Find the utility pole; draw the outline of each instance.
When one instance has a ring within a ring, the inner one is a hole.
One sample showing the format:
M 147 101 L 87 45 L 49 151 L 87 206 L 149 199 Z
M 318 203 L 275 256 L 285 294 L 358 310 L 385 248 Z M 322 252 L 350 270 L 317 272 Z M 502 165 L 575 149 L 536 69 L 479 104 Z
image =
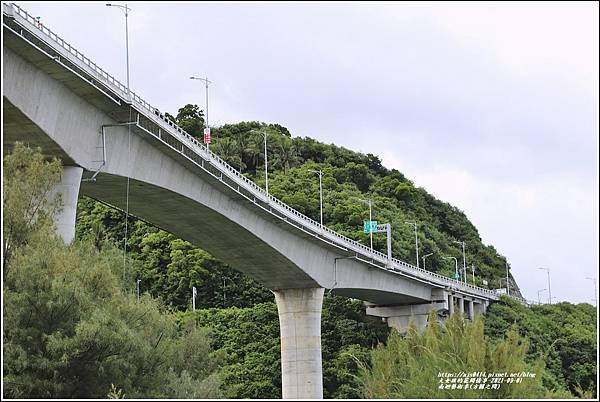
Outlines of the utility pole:
M 320 222 L 322 228 L 323 226 L 323 199 L 322 180 L 323 172 L 320 170 L 316 170 L 308 169 L 309 171 L 319 175 L 320 203 Z
M 196 301 L 197 291 L 196 287 L 193 287 L 192 290 L 192 303 L 193 311 L 197 310 L 196 309 Z
M 544 270 L 547 272 L 548 284 L 549 300 L 549 304 L 552 304 L 552 299 L 550 281 L 550 273 L 549 275 L 550 270 L 547 268 L 539 268 L 537 269 Z M 507 277 L 508 279 L 508 275 L 507 273 Z
M 419 267 L 419 259 L 418 244 L 417 225 L 416 221 L 414 222 L 405 222 L 405 224 L 413 225 L 415 230 L 415 238 L 416 256 L 416 260 L 417 264 L 416 265 L 418 269 Z
M 136 281 L 136 286 L 137 300 L 138 304 L 140 301 L 140 286 L 139 286 L 141 281 L 142 280 L 138 279 Z

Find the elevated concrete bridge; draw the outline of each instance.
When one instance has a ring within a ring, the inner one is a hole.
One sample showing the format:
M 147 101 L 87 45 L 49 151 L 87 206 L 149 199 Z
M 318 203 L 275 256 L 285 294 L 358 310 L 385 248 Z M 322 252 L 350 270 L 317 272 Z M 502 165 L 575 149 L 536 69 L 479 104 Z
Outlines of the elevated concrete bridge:
M 145 101 L 16 5 L 3 3 L 3 75 L 4 151 L 8 152 L 16 140 L 40 147 L 46 155 L 59 157 L 66 167 L 58 189 L 65 202 L 64 212 L 57 219 L 58 230 L 67 243 L 73 240 L 77 197 L 84 194 L 124 210 L 128 201 L 129 212 L 202 248 L 233 267 L 249 275 L 274 292 L 279 313 L 281 338 L 282 384 L 283 398 L 322 398 L 320 323 L 322 300 L 325 288 L 337 294 L 362 300 L 367 304 L 367 314 L 383 317 L 393 327 L 404 331 L 411 319 L 423 329 L 430 310 L 434 309 L 442 315 L 461 310 L 470 318 L 484 311 L 489 302 L 499 297 L 495 292 L 462 283 L 399 261 L 339 234 L 298 212 L 267 193 L 165 117 L 159 110 Z M 127 177 L 130 181 L 129 197 L 126 192 Z

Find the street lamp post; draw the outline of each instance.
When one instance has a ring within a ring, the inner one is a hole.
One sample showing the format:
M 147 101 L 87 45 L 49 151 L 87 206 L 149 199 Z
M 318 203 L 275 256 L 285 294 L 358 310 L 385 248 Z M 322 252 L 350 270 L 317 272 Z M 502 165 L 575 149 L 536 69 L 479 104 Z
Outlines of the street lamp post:
M 435 253 L 429 253 L 427 254 L 422 257 L 423 263 L 423 269 L 426 269 L 426 257 L 433 255 Z
M 418 244 L 417 225 L 416 221 L 414 222 L 405 222 L 405 224 L 408 224 L 414 226 L 415 232 L 415 238 L 416 256 L 417 268 L 419 268 L 419 259 Z
M 550 270 L 547 268 L 539 268 L 537 269 L 544 270 L 547 272 L 548 284 L 549 300 L 549 304 L 552 304 L 551 285 L 550 287 L 550 273 L 549 275 Z
M 594 282 L 594 289 L 595 303 L 595 307 L 597 307 L 597 280 L 594 278 L 587 277 L 585 278 Z
M 124 12 L 125 17 L 126 39 L 126 69 L 127 91 L 127 99 L 130 106 L 129 109 L 129 122 L 132 118 L 132 103 L 130 85 L 129 51 L 128 38 L 128 14 L 131 9 L 126 5 L 106 3 L 106 7 L 115 7 Z M 125 223 L 124 234 L 123 263 L 123 279 L 125 278 L 125 274 L 127 263 L 127 249 L 129 210 L 129 196 L 130 178 L 128 172 L 127 176 L 126 187 Z M 128 156 L 130 155 L 131 141 L 131 126 L 128 126 Z
M 196 309 L 196 301 L 197 291 L 196 287 L 192 287 L 192 307 L 194 312 Z
M 465 242 L 463 241 L 454 241 L 454 243 L 457 243 L 462 245 L 463 261 L 463 268 L 464 282 L 467 283 L 467 274 L 466 261 L 465 246 Z
M 510 295 L 510 291 L 509 276 L 509 271 L 508 264 L 507 260 L 505 260 L 506 272 L 507 291 L 507 294 Z
M 452 256 L 444 256 L 441 258 L 448 259 L 454 259 L 455 261 L 455 278 L 458 282 L 459 275 L 458 270 L 458 265 L 457 258 Z
M 205 84 L 205 104 L 206 102 L 205 111 L 205 118 L 206 128 L 210 130 L 208 117 L 209 101 L 208 89 L 209 85 L 213 81 L 209 81 L 208 78 L 203 78 L 192 76 L 189 79 L 203 81 Z M 207 148 L 209 147 L 209 143 L 206 143 Z
M 475 285 L 475 267 L 473 263 L 472 265 L 472 271 L 473 285 Z
M 548 289 L 542 289 L 537 291 L 538 299 L 538 304 L 541 304 L 540 293 L 547 290 Z
M 322 228 L 323 226 L 323 199 L 322 180 L 323 172 L 320 170 L 316 170 L 308 169 L 309 171 L 319 175 L 319 179 L 320 197 L 320 222 Z
M 131 102 L 130 82 L 129 63 L 128 40 L 128 15 L 131 10 L 126 4 L 124 5 L 107 3 L 106 6 L 111 7 L 116 7 L 120 9 L 124 12 L 125 16 L 126 40 L 126 64 L 127 94 L 129 102 Z

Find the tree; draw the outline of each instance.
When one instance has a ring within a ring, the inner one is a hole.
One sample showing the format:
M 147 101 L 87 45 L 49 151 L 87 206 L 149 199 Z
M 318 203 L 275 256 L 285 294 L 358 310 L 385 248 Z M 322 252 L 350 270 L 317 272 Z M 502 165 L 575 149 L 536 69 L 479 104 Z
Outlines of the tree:
M 548 372 L 545 382 L 568 390 L 575 395 L 582 396 L 586 391 L 595 397 L 597 381 L 596 353 L 597 349 L 596 338 L 596 312 L 594 307 L 586 303 L 575 305 L 566 302 L 550 305 L 531 306 L 527 307 L 510 298 L 502 297 L 499 301 L 492 303 L 486 312 L 485 334 L 493 339 L 500 339 L 515 325 L 521 335 L 531 340 L 526 359 L 531 362 L 540 355 L 544 356 Z
M 324 398 L 360 398 L 360 390 L 358 376 L 360 370 L 356 358 L 366 359 L 372 347 L 387 339 L 389 332 L 388 326 L 379 319 L 365 314 L 365 308 L 363 302 L 329 294 L 324 299 L 321 322 L 322 332 L 321 334 Z
M 5 158 L 4 173 L 11 172 L 21 181 L 7 187 L 4 208 L 12 213 L 14 222 L 25 222 L 27 227 L 19 243 L 11 243 L 11 256 L 5 269 L 3 317 L 3 344 L 4 396 L 10 398 L 105 398 L 108 394 L 130 397 L 185 397 L 204 398 L 220 396 L 220 367 L 223 356 L 210 350 L 210 331 L 193 325 L 178 327 L 174 316 L 164 312 L 164 305 L 146 296 L 138 303 L 135 296 L 122 291 L 119 275 L 122 265 L 122 254 L 113 247 L 104 247 L 101 252 L 90 241 L 78 241 L 71 245 L 65 245 L 55 232 L 50 220 L 44 212 L 53 202 L 36 198 L 46 194 L 36 187 L 49 188 L 55 180 L 56 162 L 44 163 L 41 154 L 19 146 L 15 148 L 15 153 Z M 37 218 L 32 219 L 28 205 L 39 203 Z M 15 188 L 18 194 L 9 194 Z
M 464 320 L 460 314 L 453 315 L 446 321 L 444 329 L 440 327 L 435 313 L 431 313 L 429 317 L 430 323 L 422 335 L 417 332 L 416 327 L 411 326 L 403 339 L 395 330 L 389 336 L 387 345 L 380 345 L 373 351 L 370 364 L 362 364 L 363 395 L 367 398 L 439 398 L 443 399 L 460 398 L 474 399 L 487 398 L 542 398 L 555 396 L 564 397 L 565 393 L 555 394 L 542 385 L 543 362 L 539 359 L 533 364 L 525 363 L 525 356 L 528 344 L 514 329 L 508 332 L 506 338 L 494 344 L 484 336 L 483 320 L 479 317 L 472 323 Z M 535 374 L 535 378 L 525 378 L 519 383 L 503 384 L 497 389 L 459 389 L 445 389 L 445 381 L 440 381 L 439 373 L 462 373 L 480 372 L 493 373 L 512 373 L 531 372 Z
M 245 166 L 242 160 L 241 160 L 237 144 L 233 139 L 229 138 L 219 138 L 214 141 L 215 142 L 212 150 L 216 153 L 227 163 L 242 170 Z
M 282 137 L 275 155 L 275 163 L 283 168 L 285 174 L 289 168 L 297 164 L 297 153 L 294 145 L 292 141 L 286 137 Z
M 40 149 L 34 150 L 25 146 L 17 141 L 11 153 L 6 155 L 3 164 L 3 232 L 4 246 L 3 265 L 7 266 L 14 249 L 27 243 L 31 235 L 44 226 L 52 224 L 52 216 L 60 211 L 60 204 L 61 200 L 59 196 L 48 198 L 52 188 L 59 182 L 62 169 L 60 160 L 45 161 Z
M 198 105 L 186 104 L 185 106 L 179 109 L 175 120 L 178 126 L 179 126 L 185 131 L 189 134 L 197 138 L 203 138 L 203 129 L 205 126 L 204 112 L 200 109 Z
M 234 134 L 233 139 L 233 143 L 239 155 L 240 167 L 240 171 L 247 166 L 244 162 L 246 158 L 245 157 L 247 151 L 250 143 L 250 133 L 243 131 L 239 131 Z
M 292 138 L 276 125 L 250 121 L 213 128 L 213 149 L 257 184 L 264 186 L 264 173 L 262 169 L 263 140 L 260 135 L 252 136 L 252 130 L 268 131 L 269 173 L 270 193 L 306 215 L 318 221 L 319 211 L 318 179 L 307 169 L 320 169 L 327 173 L 323 176 L 325 221 L 328 227 L 368 246 L 370 237 L 362 232 L 362 221 L 368 218 L 368 207 L 356 199 L 372 198 L 374 202 L 373 219 L 393 224 L 392 248 L 394 256 L 405 261 L 414 262 L 414 239 L 404 221 L 419 221 L 419 240 L 424 253 L 435 252 L 427 261 L 427 269 L 449 276 L 454 272 L 454 262 L 442 259 L 442 255 L 460 255 L 461 251 L 453 241 L 457 238 L 467 241 L 467 257 L 477 268 L 477 281 L 487 280 L 492 285 L 505 275 L 504 257 L 499 257 L 493 246 L 484 245 L 475 227 L 459 209 L 437 199 L 416 186 L 399 171 L 383 167 L 377 157 L 356 152 L 331 144 L 324 144 L 310 138 Z M 197 308 L 216 308 L 224 310 L 232 306 L 252 310 L 256 304 L 272 303 L 272 294 L 251 278 L 231 268 L 199 249 L 149 225 L 131 217 L 128 244 L 129 254 L 142 282 L 142 290 L 163 301 L 171 309 L 182 311 L 190 308 L 191 285 L 198 288 Z M 323 332 L 324 377 L 325 395 L 336 397 L 351 397 L 356 394 L 355 361 L 351 356 L 367 355 L 372 333 L 378 331 L 378 325 L 352 309 L 336 308 L 339 314 L 329 316 L 324 305 Z M 592 330 L 586 325 L 579 327 L 569 320 L 557 317 L 555 321 L 573 327 L 573 333 L 561 333 L 561 341 L 547 349 L 542 341 L 560 331 L 553 326 L 543 326 L 545 333 L 534 327 L 526 334 L 530 340 L 529 363 L 549 349 L 543 381 L 545 387 L 576 390 L 578 385 L 589 390 L 596 382 L 593 360 L 596 348 Z M 85 200 L 79 204 L 77 237 L 97 238 L 98 244 L 117 242 L 120 248 L 123 243 L 123 214 L 91 200 Z M 236 381 L 240 389 L 249 388 L 257 391 L 270 389 L 265 373 L 275 372 L 271 364 L 279 358 L 277 349 L 269 358 L 255 357 L 247 360 L 242 353 L 227 362 L 232 366 L 256 364 L 253 369 L 244 367 L 245 374 Z M 280 143 L 291 141 L 297 159 L 287 165 L 278 158 Z M 593 323 L 593 317 L 587 314 L 587 306 L 579 306 L 574 310 L 560 310 L 560 314 Z M 374 237 L 374 248 L 382 253 L 386 250 L 385 236 L 378 235 Z M 235 141 L 236 137 L 249 135 L 249 144 L 243 152 Z M 503 332 L 493 340 L 503 339 L 510 326 L 499 325 Z M 255 312 L 244 315 L 235 315 L 236 319 L 253 319 Z M 508 306 L 516 314 L 521 315 L 520 308 Z M 239 326 L 247 326 L 253 331 L 251 325 L 240 321 Z M 567 347 L 572 341 L 577 350 Z M 237 325 L 231 324 L 231 331 L 236 331 Z M 495 310 L 494 303 L 487 314 Z M 496 325 L 489 320 L 490 329 Z M 363 332 L 361 324 L 369 329 Z M 342 336 L 347 342 L 338 342 Z
M 255 134 L 250 137 L 248 146 L 246 150 L 248 154 L 249 163 L 247 167 L 256 171 L 258 170 L 258 166 L 262 159 L 264 162 L 264 139 L 262 135 L 258 134 Z
M 212 346 L 224 353 L 227 364 L 223 373 L 223 382 L 228 385 L 224 395 L 229 398 L 281 398 L 281 388 L 280 347 L 278 316 L 275 303 L 271 302 L 256 305 L 248 308 L 209 309 L 190 312 L 180 315 L 180 320 L 184 323 L 193 322 L 201 326 L 207 326 L 213 329 L 215 336 Z

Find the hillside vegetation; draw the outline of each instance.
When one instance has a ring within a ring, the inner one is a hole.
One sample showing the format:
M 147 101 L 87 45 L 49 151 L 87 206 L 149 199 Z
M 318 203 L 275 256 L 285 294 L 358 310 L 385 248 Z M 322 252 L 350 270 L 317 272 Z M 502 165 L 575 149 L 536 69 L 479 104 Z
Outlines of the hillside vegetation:
M 273 293 L 249 277 L 188 242 L 133 217 L 128 221 L 127 258 L 123 260 L 124 213 L 85 196 L 79 199 L 75 243 L 67 247 L 50 234 L 49 214 L 37 213 L 34 220 L 23 206 L 41 198 L 27 188 L 49 187 L 57 180 L 57 163 L 42 163 L 40 155 L 16 147 L 19 157 L 4 160 L 15 180 L 4 179 L 5 248 L 4 307 L 4 394 L 16 397 L 178 397 L 281 398 L 279 325 Z M 462 251 L 454 240 L 466 241 L 467 262 L 476 266 L 476 285 L 487 279 L 490 288 L 505 287 L 505 258 L 481 242 L 477 230 L 460 210 L 431 196 L 395 170 L 385 169 L 376 155 L 365 155 L 307 138 L 292 137 L 287 129 L 275 124 L 248 122 L 214 128 L 212 149 L 258 184 L 264 185 L 262 130 L 268 134 L 269 192 L 316 221 L 319 215 L 318 177 L 309 170 L 323 170 L 324 222 L 328 227 L 368 245 L 368 237 L 362 233 L 362 221 L 368 219 L 368 208 L 360 199 L 374 200 L 374 220 L 393 223 L 393 256 L 414 264 L 414 230 L 406 221 L 419 223 L 420 254 L 435 253 L 427 259 L 427 269 L 449 276 L 454 274 L 454 262 L 440 258 L 447 254 L 462 259 Z M 475 324 L 453 324 L 482 338 L 477 362 L 493 369 L 508 363 L 537 370 L 540 380 L 516 396 L 590 396 L 596 385 L 594 309 L 588 305 L 562 304 L 529 308 L 509 299 L 491 305 L 484 321 Z M 378 318 L 366 316 L 362 302 L 325 293 L 322 317 L 322 347 L 325 398 L 356 398 L 378 394 L 368 383 L 370 370 L 379 367 L 377 361 L 407 359 L 418 363 L 423 357 L 395 334 Z M 200 108 L 187 104 L 173 119 L 196 137 L 204 127 Z M 485 357 L 485 351 L 513 350 L 512 360 L 496 360 Z M 198 288 L 196 311 L 191 311 L 191 287 Z M 385 238 L 375 235 L 374 247 L 384 252 Z M 412 391 L 401 387 L 392 389 L 392 395 L 409 395 Z M 411 396 L 436 397 L 434 389 L 429 393 L 417 393 Z M 438 330 L 439 342 L 453 342 Z M 138 303 L 135 290 L 138 279 L 141 297 Z

